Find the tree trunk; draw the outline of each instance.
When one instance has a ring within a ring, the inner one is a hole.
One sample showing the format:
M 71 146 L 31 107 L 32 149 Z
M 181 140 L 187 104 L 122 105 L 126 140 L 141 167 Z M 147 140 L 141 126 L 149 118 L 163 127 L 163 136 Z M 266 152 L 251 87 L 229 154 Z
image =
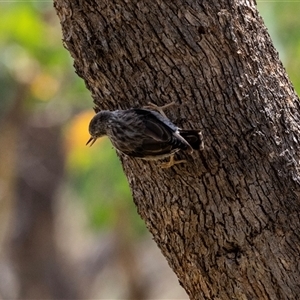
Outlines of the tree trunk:
M 23 113 L 19 111 L 20 117 L 25 119 L 18 122 L 15 117 L 14 124 L 18 126 L 20 138 L 17 156 L 15 186 L 15 208 L 12 226 L 13 228 L 8 250 L 18 279 L 19 289 L 15 299 L 81 299 L 79 288 L 75 277 L 66 259 L 62 257 L 55 241 L 55 229 L 54 216 L 55 196 L 63 179 L 64 167 L 64 157 L 60 135 L 61 129 L 59 124 L 48 123 L 43 113 L 32 115 L 27 119 Z M 39 118 L 40 122 L 31 121 L 35 118 Z
M 178 103 L 166 113 L 174 123 L 183 128 L 201 129 L 204 137 L 205 149 L 193 156 L 178 154 L 189 162 L 168 169 L 161 169 L 158 162 L 148 162 L 126 157 L 121 157 L 139 213 L 146 223 L 156 242 L 191 299 L 298 299 L 300 292 L 300 252 L 299 213 L 300 209 L 299 144 L 299 101 L 274 48 L 253 0 L 228 1 L 152 0 L 131 1 L 119 0 L 106 1 L 86 0 L 53 0 L 62 26 L 64 44 L 73 57 L 76 71 L 85 81 L 98 108 L 112 110 L 144 106 L 150 101 L 160 105 L 174 101 Z

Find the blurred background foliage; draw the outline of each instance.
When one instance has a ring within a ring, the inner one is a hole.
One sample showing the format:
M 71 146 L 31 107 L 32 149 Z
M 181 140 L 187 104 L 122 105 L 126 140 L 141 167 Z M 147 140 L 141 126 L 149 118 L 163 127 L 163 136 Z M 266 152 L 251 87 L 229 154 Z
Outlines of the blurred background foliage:
M 187 298 L 176 282 L 176 278 L 168 268 L 137 214 L 120 162 L 107 138 L 100 139 L 91 148 L 84 146 L 89 137 L 87 129 L 90 120 L 94 113 L 92 99 L 82 80 L 75 73 L 69 53 L 63 48 L 60 25 L 51 1 L 0 2 L 0 124 L 1 128 L 0 149 L 0 298 L 46 298 L 50 299 L 68 298 L 120 298 L 135 299 L 162 298 Z M 286 2 L 258 1 L 258 7 L 296 90 L 300 90 L 299 66 L 300 48 L 300 2 Z M 73 269 L 77 275 L 57 283 L 54 279 L 66 276 L 62 271 L 52 272 L 53 284 L 45 283 L 49 278 L 46 263 L 51 254 L 55 253 L 51 265 L 60 269 L 63 264 L 69 275 Z M 49 187 L 55 193 L 48 200 L 49 204 L 38 208 L 43 197 L 38 186 L 50 182 Z M 158 281 L 152 284 L 155 291 L 150 291 L 149 277 L 152 269 Z M 46 257 L 39 254 L 46 243 L 51 250 Z M 115 280 L 124 283 L 116 290 Z M 103 271 L 104 265 L 108 262 L 110 271 Z M 71 291 L 72 281 L 77 283 L 76 289 Z M 27 258 L 30 262 L 31 270 L 24 262 Z M 162 275 L 168 281 L 159 281 Z M 49 213 L 39 217 L 46 209 Z M 145 252 L 152 253 L 150 259 Z

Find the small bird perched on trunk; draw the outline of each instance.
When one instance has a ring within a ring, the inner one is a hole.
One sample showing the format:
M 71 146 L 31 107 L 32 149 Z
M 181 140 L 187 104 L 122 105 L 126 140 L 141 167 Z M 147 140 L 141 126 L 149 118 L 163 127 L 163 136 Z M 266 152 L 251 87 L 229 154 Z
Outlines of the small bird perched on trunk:
M 129 156 L 149 160 L 155 160 L 170 157 L 170 161 L 161 165 L 162 168 L 168 168 L 176 164 L 186 162 L 185 160 L 175 161 L 173 155 L 180 150 L 186 151 L 191 154 L 194 150 L 199 150 L 203 149 L 202 133 L 198 130 L 182 130 L 172 123 L 164 114 L 163 108 L 170 106 L 170 104 L 163 107 L 159 107 L 151 103 L 149 107 L 157 110 L 161 113 L 148 109 L 142 109 L 134 108 L 126 110 L 122 110 L 110 111 L 106 110 L 98 112 L 92 119 L 89 125 L 89 132 L 91 136 L 87 143 L 91 145 L 100 137 L 107 135 L 115 148 L 119 151 Z

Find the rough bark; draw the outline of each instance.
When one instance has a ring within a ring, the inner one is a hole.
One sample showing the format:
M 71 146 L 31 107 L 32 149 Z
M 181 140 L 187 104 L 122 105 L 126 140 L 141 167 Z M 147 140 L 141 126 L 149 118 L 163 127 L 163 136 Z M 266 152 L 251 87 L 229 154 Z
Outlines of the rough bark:
M 299 181 L 299 101 L 280 61 L 253 0 L 240 1 L 143 0 L 139 1 L 53 0 L 61 22 L 64 43 L 73 58 L 76 71 L 85 81 L 97 106 L 101 109 L 123 109 L 145 105 L 149 100 L 160 105 L 173 101 L 179 104 L 168 112 L 169 118 L 182 128 L 198 128 L 202 130 L 205 141 L 205 149 L 191 157 L 179 154 L 189 162 L 166 170 L 159 168 L 158 162 L 146 162 L 129 158 L 121 157 L 139 213 L 146 223 L 156 242 L 191 299 L 297 299 L 300 292 L 299 235 Z

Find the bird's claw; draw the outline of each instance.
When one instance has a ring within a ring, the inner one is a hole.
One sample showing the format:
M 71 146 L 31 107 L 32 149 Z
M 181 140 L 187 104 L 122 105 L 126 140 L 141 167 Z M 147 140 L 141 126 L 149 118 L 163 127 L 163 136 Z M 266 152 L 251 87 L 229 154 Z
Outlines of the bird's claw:
M 161 164 L 161 168 L 169 168 L 173 166 L 174 165 L 182 163 L 186 163 L 188 161 L 184 160 L 176 160 L 174 159 L 174 155 L 172 155 L 171 157 L 170 155 L 170 160 L 167 162 L 165 162 Z
M 175 103 L 173 100 L 172 102 L 162 106 L 159 106 L 151 102 L 149 102 L 147 106 L 144 106 L 144 108 L 148 109 L 152 109 L 156 110 L 162 115 L 167 118 L 167 117 L 164 112 L 163 110 L 169 107 L 174 105 Z

